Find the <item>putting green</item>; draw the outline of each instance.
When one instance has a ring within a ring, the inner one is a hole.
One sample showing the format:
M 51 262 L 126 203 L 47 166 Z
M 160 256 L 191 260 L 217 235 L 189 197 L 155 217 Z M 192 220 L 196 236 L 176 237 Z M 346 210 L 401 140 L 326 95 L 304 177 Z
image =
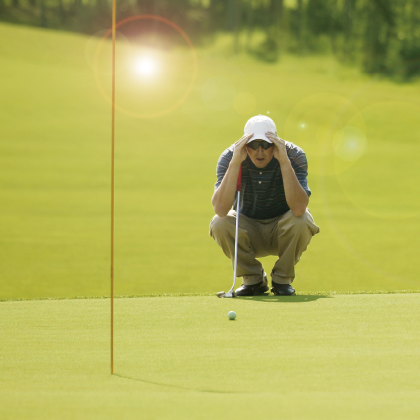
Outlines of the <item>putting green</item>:
M 2 318 L 0 326 L 0 417 L 5 420 L 36 419 L 187 419 L 322 419 L 418 419 L 420 405 L 420 294 L 363 294 L 357 295 L 302 295 L 288 298 L 268 297 L 221 299 L 214 297 L 168 297 L 115 299 L 115 375 L 109 375 L 109 299 L 11 301 L 0 303 Z M 237 311 L 237 319 L 229 322 L 227 315 L 229 310 Z

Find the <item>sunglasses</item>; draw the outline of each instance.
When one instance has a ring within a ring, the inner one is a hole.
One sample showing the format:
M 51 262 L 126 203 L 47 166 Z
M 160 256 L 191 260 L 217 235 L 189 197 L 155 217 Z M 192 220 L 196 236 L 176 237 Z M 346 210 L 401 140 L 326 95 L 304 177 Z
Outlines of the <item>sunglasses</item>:
M 265 150 L 273 146 L 273 143 L 270 143 L 264 140 L 255 140 L 247 144 L 247 147 L 249 147 L 254 150 L 257 150 L 260 145 Z

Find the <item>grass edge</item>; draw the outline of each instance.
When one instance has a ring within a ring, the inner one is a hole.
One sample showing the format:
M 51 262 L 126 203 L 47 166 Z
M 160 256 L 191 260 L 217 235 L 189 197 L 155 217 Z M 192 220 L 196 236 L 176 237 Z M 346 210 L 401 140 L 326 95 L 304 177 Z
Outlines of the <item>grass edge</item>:
M 348 295 L 371 294 L 413 294 L 420 293 L 420 290 L 383 290 L 363 291 L 359 290 L 359 291 L 306 291 L 297 292 L 295 296 L 319 296 Z M 130 295 L 118 295 L 114 296 L 115 299 L 128 298 L 140 298 L 163 297 L 191 297 L 214 296 L 217 294 L 215 293 L 205 292 L 207 293 L 184 293 L 152 294 Z M 21 301 L 57 300 L 93 299 L 110 299 L 110 295 L 106 295 L 102 296 L 92 296 L 48 297 L 26 298 L 12 298 L 0 299 L 0 302 Z

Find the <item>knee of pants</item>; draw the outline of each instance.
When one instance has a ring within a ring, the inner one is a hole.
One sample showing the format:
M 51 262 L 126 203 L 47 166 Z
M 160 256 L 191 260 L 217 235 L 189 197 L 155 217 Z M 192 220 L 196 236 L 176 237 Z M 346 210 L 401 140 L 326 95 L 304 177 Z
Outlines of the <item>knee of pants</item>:
M 285 227 L 289 229 L 293 229 L 295 231 L 304 231 L 309 228 L 309 229 L 313 235 L 315 232 L 315 226 L 308 211 L 307 211 L 301 216 L 295 216 L 290 209 L 285 215 L 278 223 L 279 228 L 285 229 Z
M 224 234 L 227 230 L 229 226 L 228 216 L 222 217 L 215 215 L 211 221 L 210 223 L 210 227 L 209 232 L 210 236 L 220 236 Z

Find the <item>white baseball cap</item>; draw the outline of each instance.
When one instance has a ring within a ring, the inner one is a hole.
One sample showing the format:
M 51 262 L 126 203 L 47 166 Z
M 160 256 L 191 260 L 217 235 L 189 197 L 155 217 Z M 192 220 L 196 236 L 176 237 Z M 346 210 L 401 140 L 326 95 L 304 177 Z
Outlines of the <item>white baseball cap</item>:
M 273 120 L 265 115 L 260 114 L 249 119 L 245 125 L 244 130 L 245 135 L 253 133 L 255 134 L 249 139 L 247 143 L 252 141 L 258 139 L 264 140 L 270 143 L 273 142 L 266 137 L 265 132 L 269 131 L 277 134 L 275 124 Z

